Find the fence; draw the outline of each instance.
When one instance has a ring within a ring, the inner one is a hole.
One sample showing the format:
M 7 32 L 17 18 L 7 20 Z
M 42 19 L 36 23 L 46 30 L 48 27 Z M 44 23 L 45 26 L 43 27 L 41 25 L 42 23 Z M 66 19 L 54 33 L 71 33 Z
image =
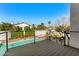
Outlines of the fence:
M 0 55 L 4 55 L 7 50 L 8 52 L 8 39 L 11 38 L 10 33 L 11 32 L 5 31 L 1 31 L 0 34 Z
M 6 51 L 8 51 L 8 48 L 13 48 L 18 46 L 21 46 L 25 44 L 34 43 L 35 44 L 36 42 L 42 41 L 48 38 L 46 37 L 46 32 L 47 32 L 47 30 L 38 30 L 38 31 L 36 30 L 35 32 L 33 31 L 31 32 L 31 34 L 29 34 L 30 32 L 29 33 L 26 33 L 26 35 L 25 36 L 22 35 L 23 32 L 20 33 L 15 32 L 12 34 L 12 32 L 2 32 L 0 33 L 0 42 L 2 43 L 0 44 L 0 54 L 3 55 Z M 65 40 L 66 45 L 68 45 L 68 39 L 66 38 L 67 40 Z M 15 37 L 13 40 L 12 35 Z M 9 41 L 11 41 L 12 40 L 11 44 Z M 27 35 L 30 35 L 27 37 Z M 19 38 L 21 38 L 19 39 Z M 22 39 L 20 40 L 20 39 Z M 6 41 L 4 42 L 4 41 Z M 19 36 L 18 35 L 19 35 Z M 15 36 L 16 36 L 16 37 Z M 21 36 L 22 36 L 22 37 Z M 6 44 L 5 43 L 6 43 Z
M 34 44 L 36 40 L 37 43 L 37 41 L 41 41 L 46 39 L 46 34 L 47 30 L 37 30 L 35 31 L 34 40 Z

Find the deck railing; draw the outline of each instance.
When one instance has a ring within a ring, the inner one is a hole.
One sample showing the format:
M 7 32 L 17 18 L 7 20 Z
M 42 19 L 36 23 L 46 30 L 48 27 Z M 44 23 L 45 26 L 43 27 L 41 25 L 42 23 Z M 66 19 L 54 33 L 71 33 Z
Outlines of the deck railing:
M 6 52 L 8 51 L 8 41 L 10 37 L 9 36 L 9 31 L 1 31 L 0 34 L 0 42 L 1 42 L 0 46 L 1 44 L 0 49 L 1 50 L 0 53 L 1 51 L 0 55 L 2 55 Z M 4 42 L 5 40 L 5 44 Z M 3 50 L 4 50 L 4 51 L 3 52 Z

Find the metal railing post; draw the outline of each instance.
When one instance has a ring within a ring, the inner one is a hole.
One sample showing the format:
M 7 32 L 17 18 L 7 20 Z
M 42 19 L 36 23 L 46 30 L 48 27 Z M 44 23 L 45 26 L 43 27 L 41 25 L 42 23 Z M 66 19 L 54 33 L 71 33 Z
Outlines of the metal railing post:
M 69 47 L 70 44 L 70 38 L 67 33 L 68 42 L 67 43 Z
M 64 32 L 64 46 L 66 46 L 65 41 L 66 43 L 65 39 L 66 41 L 66 37 Z
M 8 51 L 8 32 L 6 32 L 6 51 Z
M 34 45 L 35 43 L 35 29 L 34 31 Z

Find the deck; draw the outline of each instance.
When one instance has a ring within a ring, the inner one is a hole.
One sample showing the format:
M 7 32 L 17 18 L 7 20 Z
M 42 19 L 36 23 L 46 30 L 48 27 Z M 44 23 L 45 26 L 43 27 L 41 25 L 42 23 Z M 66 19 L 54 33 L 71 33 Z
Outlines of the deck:
M 9 51 L 4 55 L 7 56 L 79 56 L 79 49 L 74 48 L 72 47 L 64 46 L 60 44 L 53 41 L 45 40 L 44 41 L 38 42 L 35 44 L 31 43 L 33 44 L 24 45 L 19 47 L 9 49 Z

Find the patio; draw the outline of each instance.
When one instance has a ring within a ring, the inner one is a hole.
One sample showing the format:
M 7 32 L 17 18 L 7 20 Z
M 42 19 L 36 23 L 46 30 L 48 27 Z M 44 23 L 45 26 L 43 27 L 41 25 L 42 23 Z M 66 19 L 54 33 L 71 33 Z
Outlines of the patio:
M 9 49 L 9 50 L 10 51 L 6 52 L 5 56 L 79 56 L 79 49 L 74 48 L 72 47 L 64 46 L 60 44 L 55 42 L 56 41 L 45 40 L 44 41 L 38 42 L 35 44 L 31 43 L 33 44 L 24 45 L 19 47 Z

